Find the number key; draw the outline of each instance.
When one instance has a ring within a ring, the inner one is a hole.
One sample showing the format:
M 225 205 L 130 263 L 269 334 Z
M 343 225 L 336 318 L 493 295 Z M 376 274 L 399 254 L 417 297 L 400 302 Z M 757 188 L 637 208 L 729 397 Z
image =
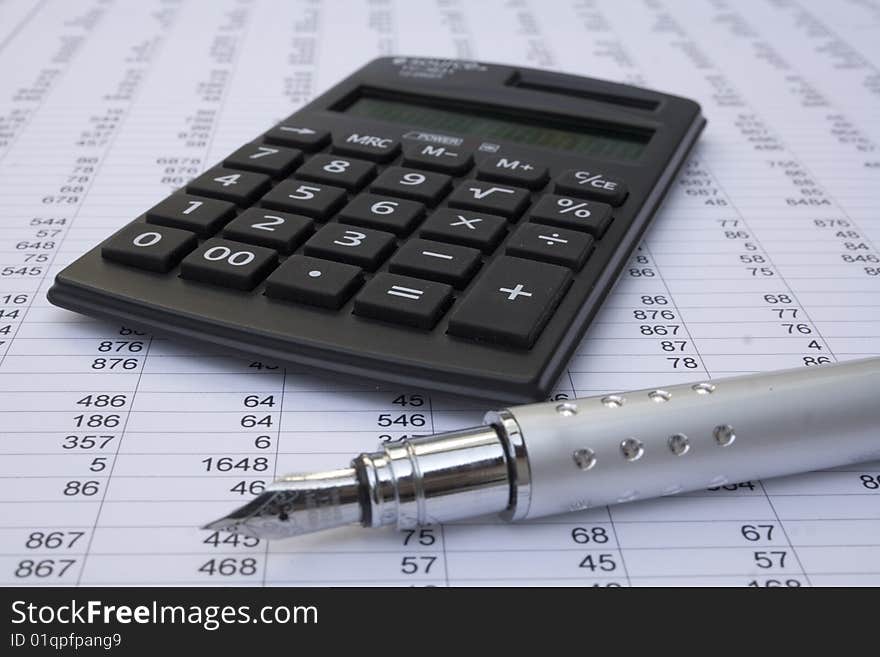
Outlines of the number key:
M 216 167 L 209 170 L 189 183 L 186 190 L 191 193 L 220 199 L 242 205 L 248 205 L 268 189 L 270 184 L 270 178 L 264 174 L 239 171 L 222 167 Z
M 296 249 L 313 231 L 313 221 L 307 217 L 277 211 L 258 208 L 251 208 L 244 212 L 226 226 L 223 231 L 223 236 L 230 239 L 265 246 L 287 254 Z
M 232 203 L 185 194 L 173 194 L 146 212 L 147 222 L 194 232 L 201 236 L 211 235 L 235 215 L 235 207 Z
M 179 262 L 181 258 L 197 246 L 197 238 L 193 233 L 172 228 L 136 223 L 127 226 L 110 238 L 102 247 L 102 255 L 105 259 L 140 268 L 160 272 L 167 272 Z
M 366 161 L 346 158 L 325 154 L 319 154 L 311 157 L 297 172 L 298 178 L 336 185 L 352 191 L 356 191 L 365 185 L 375 174 L 375 165 Z
M 335 212 L 344 202 L 346 197 L 345 190 L 338 187 L 292 179 L 281 182 L 262 198 L 260 204 L 265 207 L 304 215 L 320 219 L 325 219 Z
M 371 271 L 377 268 L 394 246 L 394 236 L 390 233 L 336 223 L 331 223 L 323 227 L 305 244 L 304 251 L 306 255 L 349 263 Z
M 340 211 L 340 219 L 345 222 L 356 225 L 362 225 L 388 231 L 398 235 L 404 235 L 410 232 L 414 225 L 424 216 L 424 206 L 418 202 L 391 198 L 365 193 L 356 197 Z
M 274 250 L 237 242 L 215 238 L 207 241 L 198 249 L 185 258 L 181 264 L 181 277 L 187 279 L 243 290 L 252 290 L 277 263 L 277 256 Z
M 252 143 L 240 148 L 233 153 L 224 161 L 224 166 L 247 170 L 270 175 L 277 178 L 287 176 L 302 160 L 302 152 L 296 149 L 286 148 L 281 146 Z
M 388 167 L 371 186 L 372 191 L 408 198 L 435 205 L 447 192 L 451 183 L 451 178 L 444 174 L 423 172 L 418 170 L 400 167 Z

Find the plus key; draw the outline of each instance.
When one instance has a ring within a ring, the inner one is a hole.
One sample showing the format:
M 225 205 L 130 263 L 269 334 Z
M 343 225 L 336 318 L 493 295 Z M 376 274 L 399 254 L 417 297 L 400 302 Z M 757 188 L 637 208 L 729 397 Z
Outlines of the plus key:
M 567 268 L 507 256 L 496 259 L 478 279 L 472 289 L 460 302 L 450 318 L 448 332 L 452 335 L 521 348 L 531 348 L 570 285 L 571 273 Z

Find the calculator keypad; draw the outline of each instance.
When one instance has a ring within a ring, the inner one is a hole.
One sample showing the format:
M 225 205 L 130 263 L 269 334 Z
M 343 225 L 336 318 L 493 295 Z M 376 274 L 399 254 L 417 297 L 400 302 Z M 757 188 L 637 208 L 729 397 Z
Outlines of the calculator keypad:
M 187 279 L 243 290 L 253 289 L 277 263 L 277 253 L 270 249 L 218 238 L 214 238 L 207 241 L 181 262 L 181 277 Z
M 537 161 L 487 154 L 477 160 L 468 149 L 436 144 L 408 144 L 400 159 L 401 142 L 383 134 L 345 133 L 331 136 L 327 131 L 288 121 L 266 132 L 262 140 L 245 145 L 187 185 L 187 193 L 176 193 L 147 212 L 145 223 L 131 225 L 106 242 L 101 251 L 107 260 L 164 273 L 179 265 L 182 279 L 241 290 L 253 290 L 265 280 L 264 296 L 274 301 L 338 310 L 353 300 L 349 311 L 362 318 L 430 330 L 447 315 L 446 332 L 454 337 L 520 349 L 531 348 L 569 287 L 573 274 L 581 270 L 612 221 L 612 204 L 623 202 L 627 192 L 624 181 L 585 170 L 568 170 L 550 184 L 548 167 Z M 566 194 L 546 193 L 549 187 Z M 278 267 L 278 253 L 286 257 Z M 200 247 L 196 236 L 207 239 Z

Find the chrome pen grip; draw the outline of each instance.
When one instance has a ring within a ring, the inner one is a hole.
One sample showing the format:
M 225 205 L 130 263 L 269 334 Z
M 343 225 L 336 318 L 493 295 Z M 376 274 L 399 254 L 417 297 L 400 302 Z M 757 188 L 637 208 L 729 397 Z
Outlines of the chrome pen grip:
M 514 491 L 507 517 L 518 519 L 561 513 L 756 479 L 772 477 L 880 458 L 880 359 L 874 358 L 808 370 L 800 369 L 565 401 L 524 405 L 488 414 L 486 420 L 500 430 L 512 466 Z

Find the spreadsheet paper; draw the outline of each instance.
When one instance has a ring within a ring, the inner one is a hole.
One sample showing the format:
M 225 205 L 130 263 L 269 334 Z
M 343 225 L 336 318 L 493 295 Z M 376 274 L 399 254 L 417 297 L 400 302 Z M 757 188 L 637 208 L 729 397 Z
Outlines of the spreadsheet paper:
M 842 0 L 830 8 L 818 0 L 695 1 L 533 0 L 381 0 L 43 1 L 2 0 L 0 4 L 0 583 L 19 585 L 720 585 L 767 586 L 880 585 L 880 463 L 869 463 L 775 480 L 746 482 L 693 493 L 511 525 L 489 517 L 407 532 L 351 528 L 274 542 L 202 531 L 199 526 L 226 513 L 284 472 L 344 467 L 352 456 L 397 436 L 448 430 L 481 423 L 484 403 L 417 390 L 371 387 L 355 380 L 197 348 L 74 314 L 48 305 L 45 294 L 57 271 L 172 191 L 375 56 L 392 54 L 473 59 L 523 65 L 625 82 L 699 100 L 709 124 L 642 243 L 557 387 L 561 398 L 846 360 L 880 354 L 880 4 L 875 0 Z

